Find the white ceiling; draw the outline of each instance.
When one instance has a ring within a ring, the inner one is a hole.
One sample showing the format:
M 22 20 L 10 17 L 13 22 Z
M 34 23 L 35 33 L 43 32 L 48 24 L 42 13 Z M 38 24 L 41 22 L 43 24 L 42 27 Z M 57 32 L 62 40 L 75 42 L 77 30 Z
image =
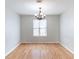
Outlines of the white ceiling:
M 29 15 L 34 15 L 37 11 L 38 13 L 38 9 L 39 5 L 36 1 L 37 0 L 6 0 L 6 7 L 9 7 L 17 13 L 21 15 L 26 15 L 24 14 Z M 43 12 L 47 15 L 57 15 L 62 13 L 66 10 L 71 7 L 72 4 L 73 6 L 73 0 L 43 0 L 43 1 L 40 6 L 42 6 L 42 8 Z

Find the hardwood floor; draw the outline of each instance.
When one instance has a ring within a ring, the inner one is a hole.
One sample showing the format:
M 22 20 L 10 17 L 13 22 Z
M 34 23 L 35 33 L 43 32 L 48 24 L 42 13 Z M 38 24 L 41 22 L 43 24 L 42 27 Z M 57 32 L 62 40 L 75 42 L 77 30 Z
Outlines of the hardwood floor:
M 21 44 L 20 46 L 15 49 L 15 51 L 14 51 L 10 54 L 7 56 L 6 55 L 6 59 L 74 59 L 73 56 L 73 54 L 72 54 L 64 48 L 59 44 Z

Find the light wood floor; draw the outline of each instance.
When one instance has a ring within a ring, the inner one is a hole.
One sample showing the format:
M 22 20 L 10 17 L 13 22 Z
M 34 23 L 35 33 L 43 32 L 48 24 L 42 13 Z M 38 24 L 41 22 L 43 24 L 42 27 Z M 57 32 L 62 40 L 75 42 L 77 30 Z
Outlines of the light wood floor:
M 73 54 L 72 54 L 64 48 L 59 44 L 21 44 L 20 46 L 15 49 L 15 51 L 13 51 L 10 55 L 6 56 L 6 59 L 74 59 L 73 56 Z

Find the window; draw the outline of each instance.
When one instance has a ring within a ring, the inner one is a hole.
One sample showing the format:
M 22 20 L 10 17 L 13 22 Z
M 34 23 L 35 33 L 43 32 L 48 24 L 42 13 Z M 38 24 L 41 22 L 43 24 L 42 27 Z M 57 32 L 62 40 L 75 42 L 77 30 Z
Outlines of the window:
M 40 20 L 34 19 L 33 22 L 33 36 L 47 36 L 47 20 L 45 18 L 44 20 Z

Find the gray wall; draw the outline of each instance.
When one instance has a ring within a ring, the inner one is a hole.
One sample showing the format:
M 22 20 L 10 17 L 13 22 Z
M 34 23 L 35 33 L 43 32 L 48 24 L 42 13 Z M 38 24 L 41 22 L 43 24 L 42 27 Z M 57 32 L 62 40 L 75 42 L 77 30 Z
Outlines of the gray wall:
M 64 46 L 68 48 L 73 52 L 74 50 L 74 7 L 72 5 L 66 12 L 61 15 L 60 20 L 60 43 L 64 45 Z
M 59 40 L 59 16 L 47 16 L 47 19 L 46 17 L 48 24 L 47 33 L 48 31 L 47 37 L 33 37 L 32 28 L 33 28 L 32 25 L 33 27 L 33 22 L 34 16 L 29 16 L 31 15 L 25 16 L 26 15 L 23 16 L 22 14 L 21 19 L 21 42 L 27 42 L 28 44 L 28 42 L 32 43 L 43 42 L 58 42 Z
M 20 17 L 18 15 L 8 8 L 6 8 L 5 19 L 5 53 L 7 54 L 9 52 L 19 43 L 20 39 Z

